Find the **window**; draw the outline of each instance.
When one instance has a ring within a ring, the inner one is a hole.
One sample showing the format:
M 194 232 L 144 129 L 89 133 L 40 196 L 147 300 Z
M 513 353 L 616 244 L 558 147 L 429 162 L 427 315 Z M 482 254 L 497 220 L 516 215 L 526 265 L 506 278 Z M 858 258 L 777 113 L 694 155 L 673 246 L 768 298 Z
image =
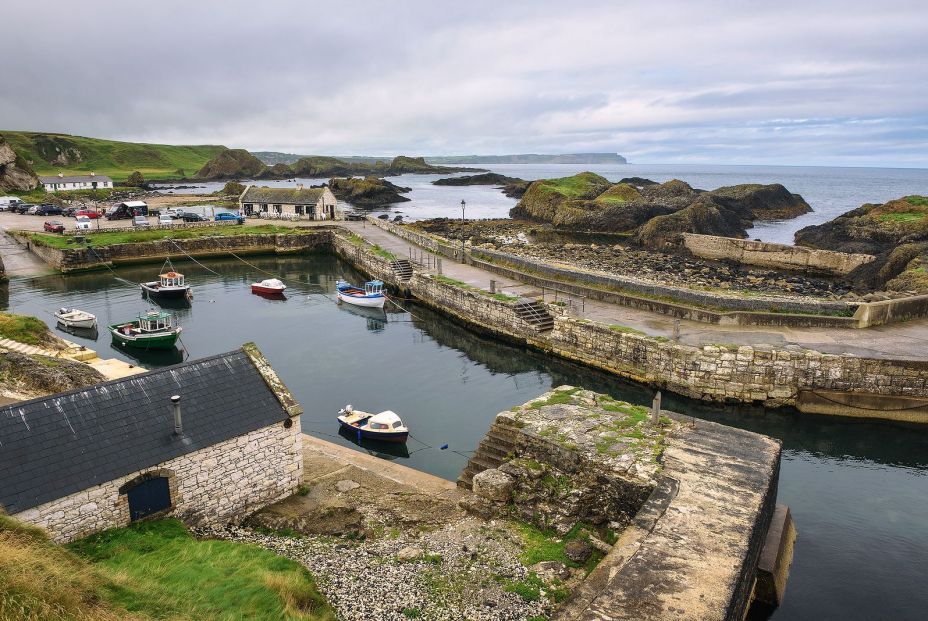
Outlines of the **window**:
M 267 211 L 268 213 L 268 205 L 266 204 L 261 204 L 261 211 L 266 213 Z
M 280 204 L 277 204 L 273 205 L 275 213 L 277 214 L 281 214 L 282 212 L 282 207 Z
M 303 215 L 304 213 L 304 206 L 302 205 L 299 205 L 295 206 L 295 213 L 299 215 Z

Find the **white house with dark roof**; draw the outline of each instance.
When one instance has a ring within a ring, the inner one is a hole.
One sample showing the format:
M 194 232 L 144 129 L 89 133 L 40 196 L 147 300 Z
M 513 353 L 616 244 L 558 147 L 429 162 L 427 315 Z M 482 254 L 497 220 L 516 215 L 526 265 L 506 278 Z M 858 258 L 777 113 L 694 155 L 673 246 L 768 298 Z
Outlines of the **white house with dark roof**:
M 344 220 L 344 213 L 339 209 L 337 199 L 328 187 L 312 188 L 306 189 L 301 185 L 291 188 L 273 188 L 248 185 L 239 199 L 240 213 L 246 216 L 257 216 L 267 218 L 322 220 Z
M 79 190 L 113 188 L 113 180 L 107 176 L 99 175 L 92 172 L 88 175 L 70 176 L 65 176 L 62 172 L 55 176 L 40 176 L 39 179 L 47 192 L 51 192 L 67 190 Z
M 295 493 L 302 480 L 302 443 L 299 418 L 302 409 L 253 343 L 234 351 L 72 391 L 0 407 L 0 509 L 22 521 L 46 529 L 53 540 L 64 543 L 108 528 L 125 526 L 136 520 L 171 515 L 193 524 L 237 522 L 265 506 Z

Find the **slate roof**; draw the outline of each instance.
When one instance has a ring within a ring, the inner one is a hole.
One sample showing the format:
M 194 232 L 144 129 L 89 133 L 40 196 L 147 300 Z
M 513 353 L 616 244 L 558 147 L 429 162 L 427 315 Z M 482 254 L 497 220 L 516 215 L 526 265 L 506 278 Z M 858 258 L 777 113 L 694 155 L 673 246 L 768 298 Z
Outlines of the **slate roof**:
M 98 181 L 103 183 L 103 181 L 112 183 L 112 179 L 107 176 L 101 175 L 92 175 L 66 176 L 60 177 L 56 175 L 54 176 L 39 176 L 39 180 L 44 184 L 48 183 L 52 184 L 57 183 L 78 183 Z
M 307 189 L 291 188 L 274 188 L 249 186 L 240 199 L 242 203 L 291 204 L 315 205 L 324 192 L 324 188 L 311 188 Z
M 72 391 L 0 407 L 0 505 L 12 514 L 247 433 L 289 418 L 286 411 L 244 349 L 234 351 Z M 183 434 L 175 437 L 171 395 L 181 395 Z

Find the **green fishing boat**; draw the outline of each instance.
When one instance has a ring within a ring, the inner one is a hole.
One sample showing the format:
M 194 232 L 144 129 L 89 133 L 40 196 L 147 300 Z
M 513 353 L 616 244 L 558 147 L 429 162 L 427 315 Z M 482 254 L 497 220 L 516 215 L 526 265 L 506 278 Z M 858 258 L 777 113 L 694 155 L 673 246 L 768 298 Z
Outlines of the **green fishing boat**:
M 111 324 L 109 328 L 114 342 L 122 346 L 143 349 L 168 349 L 173 348 L 183 328 L 174 325 L 174 318 L 172 314 L 163 311 L 151 310 L 146 313 L 140 314 L 136 320 L 117 324 Z

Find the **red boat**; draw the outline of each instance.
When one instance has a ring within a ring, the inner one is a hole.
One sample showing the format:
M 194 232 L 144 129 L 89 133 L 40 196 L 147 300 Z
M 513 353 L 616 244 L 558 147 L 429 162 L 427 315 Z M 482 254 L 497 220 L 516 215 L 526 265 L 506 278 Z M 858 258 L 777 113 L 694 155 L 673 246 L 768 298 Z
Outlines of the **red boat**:
M 286 285 L 278 279 L 267 279 L 257 283 L 251 283 L 251 289 L 252 293 L 255 293 L 269 295 L 278 295 L 283 294 L 286 289 Z

